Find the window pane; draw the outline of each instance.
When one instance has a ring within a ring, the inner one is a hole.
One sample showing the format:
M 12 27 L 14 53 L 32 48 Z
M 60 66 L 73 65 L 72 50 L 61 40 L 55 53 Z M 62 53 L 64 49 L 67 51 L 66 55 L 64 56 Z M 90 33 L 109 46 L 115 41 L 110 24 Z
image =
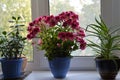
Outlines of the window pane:
M 8 22 L 11 18 L 11 16 L 21 16 L 23 21 L 25 21 L 25 26 L 23 27 L 24 33 L 20 33 L 24 36 L 26 36 L 27 32 L 27 25 L 29 21 L 30 23 L 31 19 L 31 0 L 0 0 L 0 33 L 4 30 L 9 31 L 10 29 L 9 30 L 10 23 Z M 23 54 L 25 54 L 25 55 L 28 59 L 29 60 L 33 60 L 33 52 L 31 44 L 27 41 L 29 43 L 26 43 L 26 46 L 24 50 Z
M 95 23 L 95 17 L 98 17 L 100 14 L 100 0 L 49 0 L 50 8 L 50 14 L 54 14 L 55 15 L 60 13 L 64 11 L 73 11 L 77 13 L 78 15 L 79 13 L 79 18 L 80 24 L 82 28 L 86 28 L 88 24 L 93 23 Z M 74 56 L 92 56 L 94 52 L 93 52 L 91 48 L 87 47 L 86 49 L 82 51 L 80 50 L 75 51 L 71 54 Z M 96 38 L 92 37 L 87 38 L 89 37 L 86 38 L 96 41 Z

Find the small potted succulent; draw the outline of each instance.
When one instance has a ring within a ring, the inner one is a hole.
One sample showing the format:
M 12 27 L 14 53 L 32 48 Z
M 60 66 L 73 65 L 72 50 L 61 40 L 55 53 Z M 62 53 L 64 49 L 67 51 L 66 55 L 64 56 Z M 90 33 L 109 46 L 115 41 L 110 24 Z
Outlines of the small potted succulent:
M 96 39 L 99 41 L 95 42 L 91 41 L 93 40 L 88 40 L 89 42 L 87 45 L 92 48 L 94 48 L 92 49 L 96 52 L 96 56 L 95 60 L 97 69 L 99 72 L 102 79 L 109 80 L 114 80 L 119 70 L 120 66 L 120 59 L 116 54 L 116 52 L 120 50 L 120 34 L 118 32 L 120 29 L 120 28 L 118 28 L 108 27 L 102 19 L 100 16 L 100 21 L 96 19 L 94 20 L 96 20 L 96 24 L 92 24 L 88 25 L 88 28 L 87 26 L 86 31 L 90 33 L 88 36 L 93 36 L 99 39 Z
M 20 24 L 19 25 L 20 19 L 22 17 L 14 17 L 13 15 L 12 20 L 13 21 L 9 21 L 15 25 L 10 26 L 11 30 L 10 32 L 6 31 L 3 31 L 0 36 L 0 45 L 1 57 L 2 57 L 0 61 L 1 61 L 1 63 L 3 75 L 5 79 L 8 78 L 16 78 L 21 77 L 21 71 L 23 59 L 21 58 L 22 52 L 23 51 L 26 38 L 24 37 L 22 37 L 21 33 L 20 35 L 21 30 L 20 27 L 23 26 L 25 26 Z

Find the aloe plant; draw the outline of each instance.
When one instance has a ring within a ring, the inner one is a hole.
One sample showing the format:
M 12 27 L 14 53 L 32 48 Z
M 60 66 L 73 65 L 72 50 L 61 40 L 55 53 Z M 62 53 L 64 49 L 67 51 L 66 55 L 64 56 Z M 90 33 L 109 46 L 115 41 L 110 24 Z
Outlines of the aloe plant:
M 116 56 L 115 56 L 114 52 L 120 50 L 120 35 L 117 33 L 120 29 L 120 28 L 115 29 L 108 27 L 102 19 L 100 16 L 100 20 L 99 20 L 95 18 L 96 24 L 91 24 L 87 26 L 86 31 L 90 33 L 89 34 L 88 36 L 93 36 L 98 38 L 100 42 L 101 43 L 97 43 L 93 41 L 89 40 L 88 39 L 89 43 L 87 45 L 92 48 L 93 48 L 93 50 L 97 53 L 97 57 L 105 59 L 113 59 L 118 57 Z M 92 30 L 92 31 L 90 30 L 91 28 Z

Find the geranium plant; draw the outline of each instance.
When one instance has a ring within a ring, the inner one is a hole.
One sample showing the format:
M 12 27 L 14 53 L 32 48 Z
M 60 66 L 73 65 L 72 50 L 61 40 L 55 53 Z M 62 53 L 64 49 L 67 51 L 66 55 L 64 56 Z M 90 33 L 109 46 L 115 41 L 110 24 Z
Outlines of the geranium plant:
M 45 50 L 46 51 L 45 56 L 48 57 L 49 60 L 54 58 L 57 57 L 71 57 L 71 52 L 77 49 L 81 49 L 81 50 L 85 49 L 86 45 L 86 43 L 84 39 L 83 39 L 85 36 L 84 30 L 79 26 L 78 17 L 78 15 L 71 11 L 67 11 L 69 12 L 63 12 L 60 14 L 56 16 L 52 15 L 48 16 L 41 16 L 37 18 L 32 22 L 29 23 L 28 29 L 28 33 L 27 38 L 30 39 L 35 38 L 35 37 L 39 38 L 38 42 L 37 42 L 39 46 L 39 47 L 41 50 Z

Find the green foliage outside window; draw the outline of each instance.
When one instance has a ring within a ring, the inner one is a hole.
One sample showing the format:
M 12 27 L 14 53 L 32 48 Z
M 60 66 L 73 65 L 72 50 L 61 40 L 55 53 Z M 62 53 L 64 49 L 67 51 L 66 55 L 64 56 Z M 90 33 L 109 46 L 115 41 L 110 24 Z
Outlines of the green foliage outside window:
M 31 0 L 0 0 L 0 24 L 1 22 L 0 27 L 0 34 L 3 30 L 7 31 L 11 31 L 10 30 L 9 26 L 12 25 L 8 23 L 10 22 L 8 22 L 11 18 L 11 16 L 20 16 L 24 22 L 25 26 L 23 29 L 24 31 L 25 32 L 20 34 L 22 34 L 22 36 L 26 37 L 27 31 L 26 32 L 27 28 L 28 21 L 29 23 L 31 20 Z M 26 43 L 26 46 L 23 52 L 24 55 L 25 53 L 25 55 L 28 59 L 28 60 L 32 61 L 30 60 L 33 60 L 33 50 L 31 45 L 32 44 L 27 41 L 29 43 Z

